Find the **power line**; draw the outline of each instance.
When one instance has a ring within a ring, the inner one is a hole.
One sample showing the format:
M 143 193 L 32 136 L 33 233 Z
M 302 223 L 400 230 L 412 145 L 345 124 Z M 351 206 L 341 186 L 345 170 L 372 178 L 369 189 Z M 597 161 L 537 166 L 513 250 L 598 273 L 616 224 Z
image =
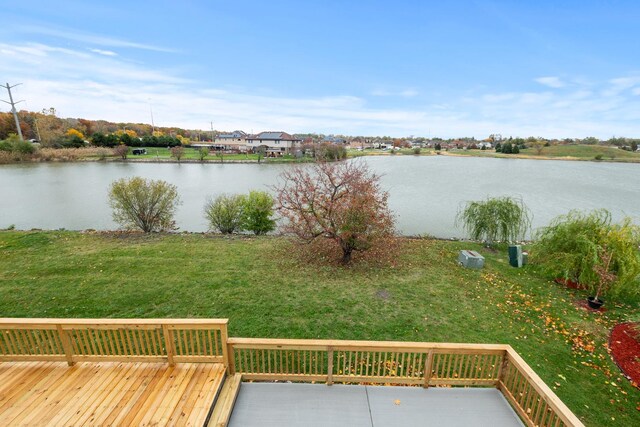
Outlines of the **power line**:
M 24 140 L 20 126 L 19 120 L 15 106 L 17 104 L 24 101 L 22 100 L 15 102 L 13 100 L 11 89 L 23 83 L 20 83 L 10 86 L 9 83 L 6 83 L 6 88 L 8 92 L 10 101 L 8 102 L 4 100 L 0 100 L 1 101 L 11 105 L 18 133 L 20 140 Z

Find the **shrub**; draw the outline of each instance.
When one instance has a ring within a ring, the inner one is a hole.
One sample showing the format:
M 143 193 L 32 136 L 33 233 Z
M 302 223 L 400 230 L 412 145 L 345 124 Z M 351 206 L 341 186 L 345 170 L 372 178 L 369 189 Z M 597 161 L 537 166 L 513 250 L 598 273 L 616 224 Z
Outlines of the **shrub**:
M 161 180 L 149 180 L 139 177 L 135 177 L 128 179 L 123 178 L 112 183 L 109 193 L 109 203 L 113 210 L 113 220 L 129 230 L 138 228 L 145 232 L 163 231 L 176 229 L 174 218 L 175 212 L 180 201 L 176 186 Z
M 105 135 L 99 132 L 93 134 L 91 140 L 93 145 L 100 147 L 114 147 L 119 144 L 119 140 L 117 136 L 113 134 Z
M 171 155 L 171 157 L 175 158 L 179 163 L 184 154 L 185 149 L 181 146 L 175 146 L 170 149 Z
M 640 294 L 640 255 L 637 247 L 640 242 L 640 229 L 627 218 L 619 224 L 611 224 L 611 214 L 605 209 L 585 213 L 574 211 L 556 218 L 549 225 L 538 232 L 532 260 L 542 265 L 545 271 L 553 277 L 560 277 L 581 283 L 594 293 L 601 285 L 603 273 L 612 273 L 615 277 L 604 291 L 612 296 L 630 296 Z M 610 257 L 610 262 L 605 261 Z
M 284 231 L 296 236 L 305 248 L 318 255 L 341 253 L 341 264 L 349 264 L 355 252 L 367 255 L 377 261 L 392 254 L 395 241 L 394 236 L 394 219 L 388 207 L 388 193 L 381 190 L 379 176 L 370 172 L 365 163 L 352 162 L 318 163 L 309 168 L 295 168 L 284 171 L 280 176 L 282 184 L 277 189 L 277 209 L 287 222 L 283 226 Z
M 269 193 L 262 191 L 251 191 L 244 201 L 242 225 L 244 229 L 252 232 L 257 235 L 264 234 L 274 230 L 276 224 L 273 218 L 274 208 L 274 199 Z
M 531 213 L 522 200 L 508 197 L 499 198 L 489 198 L 484 201 L 475 201 L 467 202 L 464 208 L 459 209 L 456 219 L 456 227 L 461 223 L 469 235 L 472 240 L 482 240 L 491 245 L 498 242 L 512 242 L 524 238 L 531 225 Z
M 207 147 L 201 147 L 198 151 L 199 160 L 202 161 L 209 155 L 209 148 Z
M 602 154 L 599 154 L 595 155 L 594 159 L 597 160 L 601 160 L 603 159 L 603 155 Z
M 208 221 L 210 230 L 215 230 L 223 234 L 229 234 L 242 231 L 243 227 L 243 213 L 245 202 L 245 196 L 239 195 L 219 195 L 216 199 L 208 201 L 204 208 L 205 217 Z
M 316 151 L 316 156 L 318 160 L 331 161 L 335 161 L 344 159 L 347 157 L 347 153 L 346 148 L 340 145 L 329 143 L 322 143 Z
M 75 135 L 71 135 L 73 136 L 65 138 L 61 140 L 60 141 L 60 146 L 63 148 L 81 148 L 85 146 L 85 144 L 84 140 Z
M 129 152 L 129 147 L 125 145 L 117 145 L 113 150 L 114 155 L 122 158 L 122 160 L 126 160 L 128 156 Z
M 421 148 L 420 147 L 417 147 L 413 148 L 413 154 L 418 155 L 420 155 L 421 151 Z

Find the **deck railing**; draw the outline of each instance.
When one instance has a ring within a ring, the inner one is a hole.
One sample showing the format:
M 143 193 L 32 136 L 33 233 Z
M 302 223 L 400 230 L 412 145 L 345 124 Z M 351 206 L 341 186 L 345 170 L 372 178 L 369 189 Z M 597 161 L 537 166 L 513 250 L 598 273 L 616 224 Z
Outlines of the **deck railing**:
M 223 363 L 231 374 L 239 373 L 246 380 L 277 380 L 311 382 L 378 384 L 434 386 L 475 386 L 498 387 L 527 426 L 584 426 L 580 421 L 509 345 L 325 340 L 238 338 L 228 338 L 226 319 L 0 319 L 0 361 L 38 360 L 65 361 L 70 365 L 82 361 L 126 361 L 203 362 Z
M 0 318 L 0 360 L 39 360 L 66 361 L 70 365 L 79 361 L 165 361 L 172 365 L 177 362 L 197 362 L 228 363 L 226 342 L 228 338 L 226 319 L 14 319 Z
M 487 386 L 496 387 L 503 393 L 527 426 L 584 426 L 581 422 L 510 346 L 505 345 L 359 341 L 267 339 L 244 338 L 230 338 L 228 342 L 229 368 L 230 373 L 240 373 L 246 380 L 279 380 L 309 382 L 348 383 L 436 386 Z
M 322 381 L 331 384 L 335 382 L 346 383 L 374 383 L 422 385 L 426 387 L 434 385 L 456 385 L 495 386 L 506 350 L 502 345 L 451 344 L 402 342 L 339 341 L 333 340 L 293 340 L 238 338 L 230 338 L 228 342 L 231 366 L 230 371 L 241 373 L 244 378 L 254 380 L 275 380 Z

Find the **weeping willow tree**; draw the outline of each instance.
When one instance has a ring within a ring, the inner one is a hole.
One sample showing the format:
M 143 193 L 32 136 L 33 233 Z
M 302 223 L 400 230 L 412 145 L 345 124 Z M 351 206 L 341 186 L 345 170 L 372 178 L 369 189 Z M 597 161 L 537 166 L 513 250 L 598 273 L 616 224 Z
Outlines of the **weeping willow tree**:
M 512 242 L 523 239 L 531 227 L 531 213 L 522 200 L 509 197 L 501 197 L 497 198 L 488 198 L 483 201 L 469 201 L 459 209 L 456 219 L 456 227 L 462 226 L 472 240 L 481 240 L 490 245 L 500 242 Z
M 588 212 L 572 211 L 556 218 L 547 226 L 538 231 L 532 253 L 534 262 L 541 265 L 551 277 L 561 277 L 580 283 L 593 293 L 618 297 L 632 296 L 640 294 L 640 252 L 638 248 L 640 241 L 640 227 L 632 223 L 631 218 L 625 218 L 620 224 L 613 224 L 610 212 L 603 209 Z

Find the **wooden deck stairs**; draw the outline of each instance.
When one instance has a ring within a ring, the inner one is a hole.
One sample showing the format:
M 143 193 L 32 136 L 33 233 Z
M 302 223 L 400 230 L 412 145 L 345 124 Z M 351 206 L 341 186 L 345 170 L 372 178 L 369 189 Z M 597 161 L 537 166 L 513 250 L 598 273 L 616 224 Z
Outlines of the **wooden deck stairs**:
M 221 390 L 217 397 L 213 406 L 213 409 L 206 425 L 209 427 L 226 427 L 230 419 L 234 404 L 240 389 L 242 378 L 242 374 L 235 374 L 235 375 L 227 377 Z

